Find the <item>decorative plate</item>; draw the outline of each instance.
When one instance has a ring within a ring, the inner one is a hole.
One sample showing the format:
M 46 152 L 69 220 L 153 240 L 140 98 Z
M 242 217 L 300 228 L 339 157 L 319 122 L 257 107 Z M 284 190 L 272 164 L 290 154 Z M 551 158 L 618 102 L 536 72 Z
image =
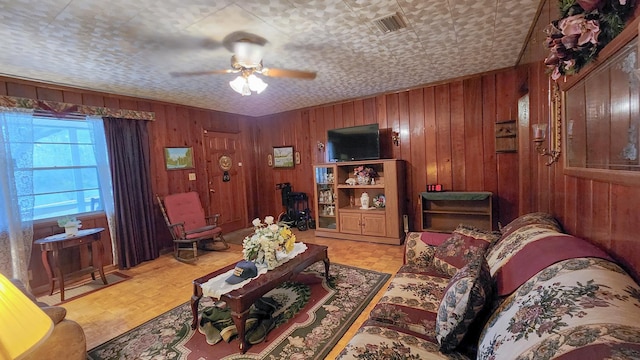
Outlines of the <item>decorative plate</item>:
M 384 208 L 385 206 L 385 198 L 384 194 L 379 194 L 375 196 L 373 200 L 373 203 L 376 208 Z
M 232 165 L 232 160 L 230 156 L 226 155 L 222 155 L 219 159 L 219 164 L 220 168 L 224 171 L 227 171 L 231 169 Z

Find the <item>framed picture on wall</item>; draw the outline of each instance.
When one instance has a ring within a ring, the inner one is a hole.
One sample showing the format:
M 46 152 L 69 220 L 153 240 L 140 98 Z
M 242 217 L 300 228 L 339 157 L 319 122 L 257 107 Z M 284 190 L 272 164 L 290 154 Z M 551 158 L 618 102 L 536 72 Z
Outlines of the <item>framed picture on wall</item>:
M 167 170 L 174 170 L 189 169 L 194 168 L 193 161 L 193 151 L 192 147 L 164 147 L 165 157 L 165 164 Z
M 294 167 L 294 150 L 293 146 L 285 146 L 281 147 L 273 147 L 273 156 L 274 160 L 273 165 L 274 168 L 290 168 Z

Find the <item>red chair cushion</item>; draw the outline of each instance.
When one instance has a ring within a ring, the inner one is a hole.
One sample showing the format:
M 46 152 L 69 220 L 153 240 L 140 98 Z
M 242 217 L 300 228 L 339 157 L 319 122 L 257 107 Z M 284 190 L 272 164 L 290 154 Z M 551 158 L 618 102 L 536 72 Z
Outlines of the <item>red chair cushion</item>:
M 164 203 L 168 218 L 172 224 L 180 223 L 184 222 L 184 228 L 187 233 L 196 229 L 208 226 L 205 216 L 204 210 L 201 204 L 198 193 L 194 192 L 188 192 L 186 193 L 182 193 L 167 195 L 164 199 Z M 200 234 L 194 237 L 199 237 L 202 235 Z

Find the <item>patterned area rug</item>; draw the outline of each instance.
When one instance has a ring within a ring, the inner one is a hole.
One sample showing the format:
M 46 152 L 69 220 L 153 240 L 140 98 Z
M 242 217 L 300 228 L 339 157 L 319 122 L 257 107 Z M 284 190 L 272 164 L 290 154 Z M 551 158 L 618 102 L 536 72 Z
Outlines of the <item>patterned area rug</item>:
M 323 277 L 324 265 L 319 261 L 292 280 L 264 295 L 271 296 L 283 305 L 274 315 L 277 327 L 272 330 L 263 342 L 249 347 L 247 352 L 243 355 L 239 353 L 237 340 L 210 345 L 206 343 L 204 335 L 190 328 L 192 317 L 189 302 L 179 306 L 151 320 L 144 324 L 89 351 L 89 359 L 95 360 L 118 359 L 184 359 L 189 360 L 212 359 L 323 359 L 331 350 L 391 275 L 339 264 L 331 264 L 329 285 Z M 214 304 L 212 299 L 202 298 L 199 311 Z

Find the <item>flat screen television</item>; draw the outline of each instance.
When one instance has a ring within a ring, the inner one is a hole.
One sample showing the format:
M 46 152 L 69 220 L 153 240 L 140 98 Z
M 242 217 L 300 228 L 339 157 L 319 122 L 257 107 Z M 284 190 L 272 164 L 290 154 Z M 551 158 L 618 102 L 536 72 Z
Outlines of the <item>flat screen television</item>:
M 328 161 L 333 162 L 380 159 L 380 141 L 379 124 L 373 124 L 350 127 L 328 130 L 327 135 L 327 147 Z

